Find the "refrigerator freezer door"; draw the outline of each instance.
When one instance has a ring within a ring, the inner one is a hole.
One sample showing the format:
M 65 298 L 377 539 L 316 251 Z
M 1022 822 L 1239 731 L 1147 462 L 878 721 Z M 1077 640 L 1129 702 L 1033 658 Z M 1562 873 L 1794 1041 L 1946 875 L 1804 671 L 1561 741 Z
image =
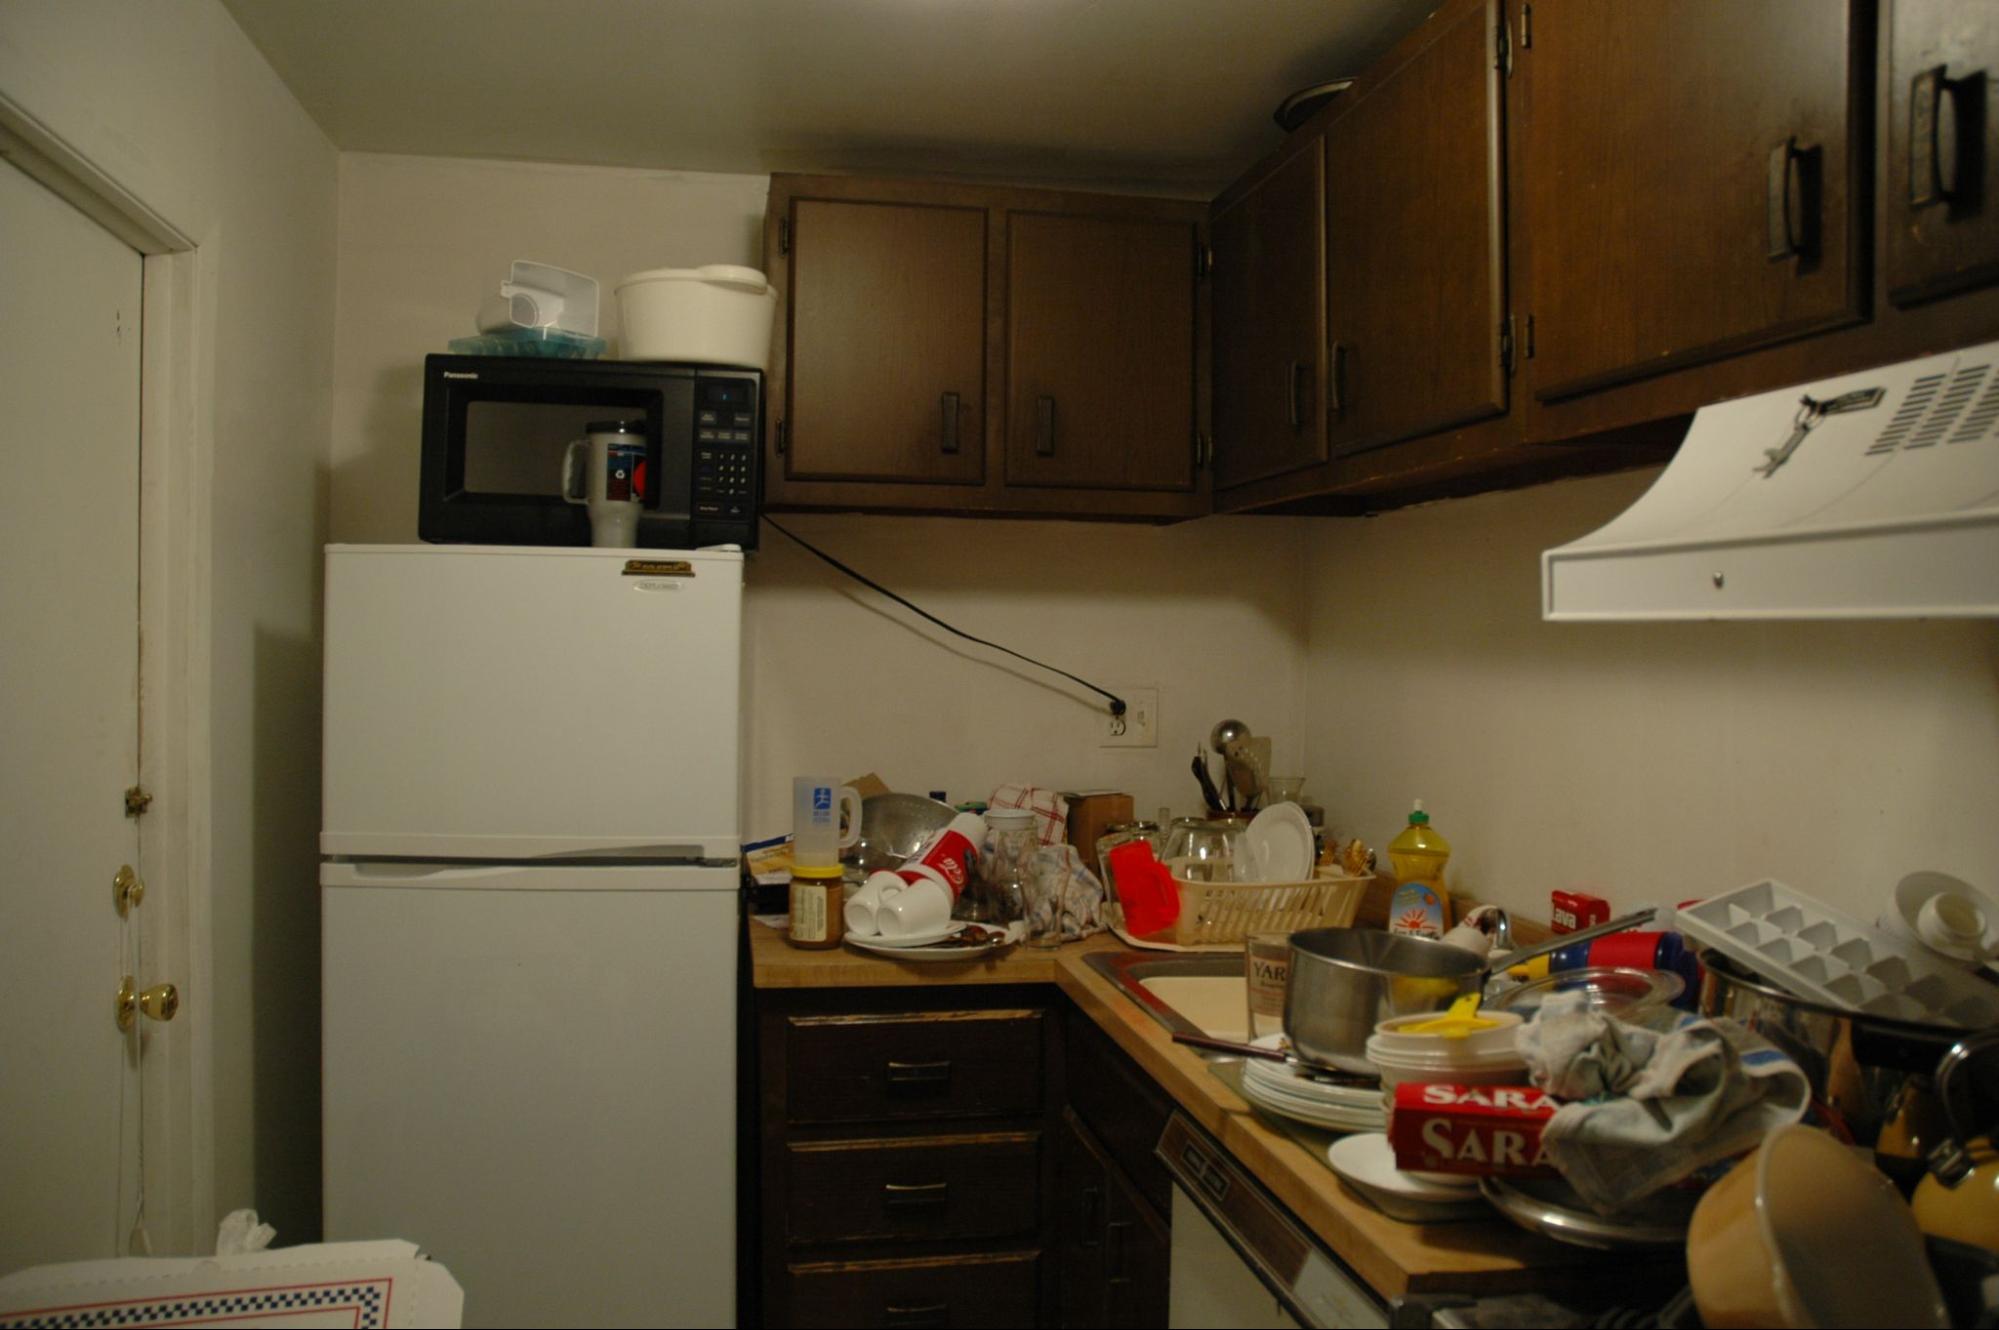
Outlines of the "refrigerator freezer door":
M 337 855 L 513 860 L 586 856 L 734 860 L 739 853 L 738 793 L 742 555 L 734 553 L 456 546 L 335 546 L 327 548 L 322 853 Z
M 411 1239 L 451 1270 L 465 1290 L 465 1326 L 730 1325 L 735 1311 L 735 1012 L 738 912 L 734 870 L 606 867 L 530 868 L 506 890 L 330 885 L 323 893 L 325 1229 L 329 1241 L 394 1236 Z M 597 889 L 595 874 L 649 872 L 662 890 Z

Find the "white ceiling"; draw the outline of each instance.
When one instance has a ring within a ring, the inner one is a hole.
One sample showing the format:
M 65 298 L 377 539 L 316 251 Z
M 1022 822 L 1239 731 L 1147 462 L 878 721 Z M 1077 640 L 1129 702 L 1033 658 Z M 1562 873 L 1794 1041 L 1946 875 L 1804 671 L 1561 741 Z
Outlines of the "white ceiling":
M 236 18 L 339 149 L 727 172 L 810 171 L 938 174 L 1210 195 L 1280 140 L 1270 112 L 1291 91 L 1355 71 L 1422 20 L 1433 0 L 223 0 Z

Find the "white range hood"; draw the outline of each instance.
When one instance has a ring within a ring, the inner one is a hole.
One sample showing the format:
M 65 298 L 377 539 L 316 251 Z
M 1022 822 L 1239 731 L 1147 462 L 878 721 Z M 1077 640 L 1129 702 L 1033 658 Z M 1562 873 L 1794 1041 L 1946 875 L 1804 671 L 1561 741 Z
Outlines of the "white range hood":
M 1542 554 L 1543 617 L 1550 620 L 1801 619 L 1999 616 L 1999 343 L 1991 343 L 1702 408 L 1670 466 L 1630 509 L 1594 533 Z

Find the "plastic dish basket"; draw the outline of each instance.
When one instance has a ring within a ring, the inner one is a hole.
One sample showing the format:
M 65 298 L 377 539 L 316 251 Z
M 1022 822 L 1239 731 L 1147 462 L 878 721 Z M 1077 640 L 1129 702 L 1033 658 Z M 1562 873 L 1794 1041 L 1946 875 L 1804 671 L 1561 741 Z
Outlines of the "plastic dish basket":
M 1144 939 L 1186 946 L 1242 943 L 1249 934 L 1259 932 L 1294 932 L 1312 928 L 1350 926 L 1373 878 L 1323 875 L 1308 881 L 1275 883 L 1241 883 L 1192 880 L 1175 873 L 1173 879 L 1181 895 L 1181 912 L 1173 925 Z

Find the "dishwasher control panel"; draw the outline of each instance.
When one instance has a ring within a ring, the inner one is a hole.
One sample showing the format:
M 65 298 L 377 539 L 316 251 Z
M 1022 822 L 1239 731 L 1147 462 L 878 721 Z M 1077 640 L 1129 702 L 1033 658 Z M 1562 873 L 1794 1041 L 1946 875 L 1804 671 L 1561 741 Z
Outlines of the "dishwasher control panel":
M 1177 1112 L 1168 1120 L 1155 1150 L 1179 1188 L 1291 1316 L 1306 1326 L 1388 1326 L 1389 1311 L 1367 1286 L 1304 1230 L 1284 1207 L 1184 1115 Z M 1176 1203 L 1174 1246 L 1176 1254 L 1182 1249 L 1180 1206 Z M 1184 1275 L 1177 1261 L 1171 1277 L 1176 1288 Z

